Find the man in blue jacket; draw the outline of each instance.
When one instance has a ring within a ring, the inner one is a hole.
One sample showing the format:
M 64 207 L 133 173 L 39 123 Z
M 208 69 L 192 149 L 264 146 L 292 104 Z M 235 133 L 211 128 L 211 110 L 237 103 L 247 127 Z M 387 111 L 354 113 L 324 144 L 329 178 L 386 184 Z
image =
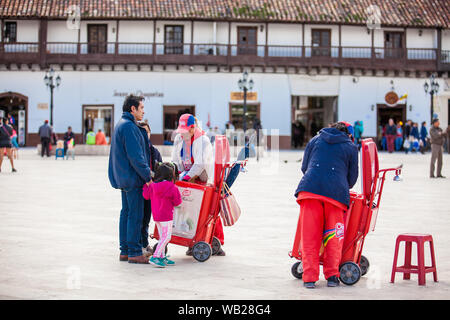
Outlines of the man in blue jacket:
M 142 195 L 142 188 L 145 183 L 151 184 L 150 157 L 150 146 L 147 134 L 144 128 L 138 126 L 137 121 L 142 121 L 144 114 L 144 110 L 143 97 L 128 95 L 123 105 L 123 112 L 122 117 L 117 124 L 112 138 L 109 162 L 109 179 L 112 187 L 121 190 L 122 202 L 122 209 L 120 215 L 119 229 L 120 247 L 120 261 L 127 261 L 130 263 L 141 263 L 148 264 L 148 259 L 142 254 L 141 233 L 144 209 L 144 199 Z
M 297 188 L 295 195 L 300 206 L 300 211 L 301 241 L 300 245 L 302 257 L 304 286 L 308 288 L 314 288 L 319 276 L 319 257 L 322 243 L 324 247 L 323 271 L 329 287 L 334 287 L 339 285 L 338 277 L 344 236 L 344 213 L 348 208 L 350 200 L 349 191 L 357 181 L 358 173 L 358 148 L 352 141 L 353 129 L 349 123 L 340 122 L 321 130 L 307 145 L 304 154 L 302 165 L 302 171 L 304 175 Z

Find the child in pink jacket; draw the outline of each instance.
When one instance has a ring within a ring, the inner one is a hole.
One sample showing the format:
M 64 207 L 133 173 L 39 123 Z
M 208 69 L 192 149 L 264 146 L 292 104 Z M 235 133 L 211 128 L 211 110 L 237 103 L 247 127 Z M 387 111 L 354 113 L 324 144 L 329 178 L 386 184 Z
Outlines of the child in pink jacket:
M 174 183 L 177 178 L 177 167 L 171 163 L 160 163 L 156 165 L 156 170 L 154 182 L 149 185 L 145 184 L 143 188 L 143 197 L 147 200 L 151 200 L 151 206 L 153 218 L 157 227 L 160 238 L 156 249 L 149 261 L 149 263 L 157 267 L 173 266 L 175 262 L 168 259 L 165 255 L 165 249 L 171 238 L 172 233 L 173 217 L 174 207 L 179 206 L 182 202 L 181 195 Z

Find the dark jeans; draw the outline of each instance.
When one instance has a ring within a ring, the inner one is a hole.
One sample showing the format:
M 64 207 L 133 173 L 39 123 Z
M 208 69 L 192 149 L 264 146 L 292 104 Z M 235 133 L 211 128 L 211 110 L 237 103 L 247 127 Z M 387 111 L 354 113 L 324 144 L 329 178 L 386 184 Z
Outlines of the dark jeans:
M 122 209 L 120 215 L 119 228 L 120 250 L 120 255 L 127 255 L 130 257 L 141 256 L 142 254 L 141 233 L 144 209 L 144 199 L 142 195 L 142 188 L 126 191 L 122 190 Z
M 148 238 L 149 234 L 148 230 L 151 217 L 151 201 L 149 200 L 145 200 L 144 198 L 144 209 L 142 226 L 141 231 L 141 237 L 142 247 L 145 248 L 149 245 Z
M 44 150 L 48 158 L 50 155 L 50 138 L 41 138 L 41 157 L 45 156 L 44 155 Z

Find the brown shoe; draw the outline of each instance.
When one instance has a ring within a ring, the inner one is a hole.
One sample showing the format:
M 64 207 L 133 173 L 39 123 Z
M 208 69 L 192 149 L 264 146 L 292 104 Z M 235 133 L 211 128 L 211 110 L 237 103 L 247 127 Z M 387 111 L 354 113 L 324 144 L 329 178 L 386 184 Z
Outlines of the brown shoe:
M 128 263 L 143 264 L 149 264 L 149 259 L 143 255 L 139 256 L 133 257 L 129 257 L 128 259 Z
M 128 255 L 120 255 L 119 260 L 122 261 L 128 261 Z

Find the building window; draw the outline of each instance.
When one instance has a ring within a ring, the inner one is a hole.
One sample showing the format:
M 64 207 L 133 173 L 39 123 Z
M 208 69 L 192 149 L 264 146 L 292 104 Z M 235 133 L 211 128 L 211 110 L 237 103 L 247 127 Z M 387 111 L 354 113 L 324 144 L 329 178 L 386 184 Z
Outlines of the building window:
M 107 53 L 107 24 L 88 24 L 88 53 L 94 53 L 92 54 L 101 53 Z
M 331 30 L 327 29 L 312 29 L 312 55 L 315 56 L 330 56 L 331 52 Z
M 165 25 L 165 54 L 183 54 L 183 44 L 184 26 L 177 26 L 173 25 L 171 26 L 167 25 L 166 27 Z
M 239 27 L 237 28 L 238 36 L 238 54 L 241 55 L 256 55 L 257 53 L 257 28 L 255 27 Z
M 105 134 L 107 142 L 110 143 L 111 135 L 113 131 L 113 106 L 97 105 L 92 106 L 84 105 L 83 108 L 83 138 L 85 141 L 86 135 L 89 131 L 93 131 L 97 133 L 99 129 Z
M 13 42 L 17 42 L 17 23 L 15 22 L 5 22 L 4 29 L 4 33 L 3 38 L 5 43 Z
M 230 104 L 230 120 L 235 128 L 236 129 L 243 129 L 243 104 Z M 256 119 L 260 119 L 260 104 L 247 104 L 247 129 L 252 129 Z
M 403 39 L 404 35 L 403 32 L 385 32 L 385 57 L 388 58 L 401 58 L 403 55 Z

